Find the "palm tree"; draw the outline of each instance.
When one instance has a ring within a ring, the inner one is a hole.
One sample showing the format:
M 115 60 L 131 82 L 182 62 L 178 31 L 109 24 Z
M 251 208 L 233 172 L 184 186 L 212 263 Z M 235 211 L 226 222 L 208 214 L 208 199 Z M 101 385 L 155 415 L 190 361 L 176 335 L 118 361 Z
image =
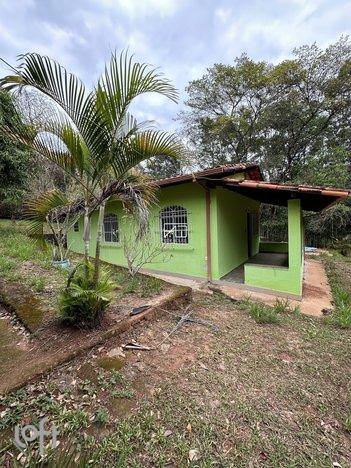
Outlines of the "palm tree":
M 89 242 L 90 218 L 93 211 L 99 209 L 94 276 L 95 286 L 99 278 L 100 250 L 105 203 L 113 196 L 118 198 L 139 217 L 139 236 L 143 233 L 147 224 L 148 210 L 155 197 L 155 189 L 153 183 L 133 170 L 141 162 L 155 156 L 179 157 L 182 152 L 182 146 L 174 135 L 151 129 L 147 122 L 139 124 L 129 112 L 130 106 L 137 96 L 149 92 L 161 94 L 176 102 L 178 97 L 176 89 L 161 73 L 145 64 L 134 61 L 133 57 L 124 52 L 118 56 L 114 53 L 93 90 L 89 91 L 80 80 L 51 58 L 34 53 L 26 54 L 19 57 L 20 65 L 13 69 L 14 73 L 1 79 L 0 86 L 9 90 L 20 90 L 27 87 L 36 89 L 45 99 L 53 102 L 56 110 L 49 122 L 39 122 L 33 126 L 24 126 L 19 115 L 17 125 L 2 122 L 1 129 L 10 136 L 64 169 L 80 188 L 81 198 L 70 208 L 74 214 L 84 211 L 84 228 L 83 232 L 85 261 L 89 260 Z M 62 205 L 62 196 L 55 197 L 61 205 L 49 205 L 56 209 Z M 38 219 L 33 230 L 38 231 Z

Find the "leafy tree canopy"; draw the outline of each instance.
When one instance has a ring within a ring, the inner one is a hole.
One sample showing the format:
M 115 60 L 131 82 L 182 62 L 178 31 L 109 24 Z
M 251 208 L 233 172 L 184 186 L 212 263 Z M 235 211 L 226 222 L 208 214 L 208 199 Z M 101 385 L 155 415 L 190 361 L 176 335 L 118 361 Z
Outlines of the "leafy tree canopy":
M 269 178 L 279 181 L 289 180 L 344 185 L 350 184 L 350 176 L 344 178 L 350 165 L 351 133 L 351 45 L 348 37 L 342 37 L 323 51 L 315 44 L 298 48 L 293 51 L 293 58 L 274 65 L 264 62 L 257 62 L 244 55 L 236 59 L 233 65 L 216 64 L 201 78 L 191 82 L 187 88 L 188 95 L 187 108 L 180 116 L 184 132 L 197 154 L 196 162 L 201 168 L 231 162 L 258 161 Z M 316 164 L 321 170 L 316 172 Z
M 30 153 L 24 146 L 19 143 L 15 142 L 3 132 L 0 129 L 0 202 L 6 201 L 15 202 L 20 200 L 23 195 L 31 169 L 29 161 L 30 157 Z M 0 89 L 0 122 L 11 124 L 17 116 L 14 105 L 13 98 L 8 92 Z

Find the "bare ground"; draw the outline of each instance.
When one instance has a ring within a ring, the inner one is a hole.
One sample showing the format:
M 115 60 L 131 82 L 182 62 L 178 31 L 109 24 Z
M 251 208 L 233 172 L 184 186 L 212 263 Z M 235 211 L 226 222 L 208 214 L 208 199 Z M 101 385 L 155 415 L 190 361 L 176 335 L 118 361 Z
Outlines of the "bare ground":
M 60 424 L 61 413 L 83 411 L 87 420 L 73 436 L 71 431 L 72 421 L 66 423 L 62 436 L 79 443 L 93 451 L 97 466 L 202 466 L 300 466 L 329 467 L 338 462 L 342 467 L 350 466 L 351 438 L 343 423 L 350 412 L 350 362 L 351 340 L 350 331 L 336 328 L 318 319 L 288 313 L 281 325 L 258 325 L 246 313 L 219 295 L 207 296 L 197 294 L 194 301 L 194 317 L 205 319 L 219 326 L 220 330 L 217 334 L 204 325 L 184 324 L 171 339 L 153 351 L 121 351 L 120 345 L 133 340 L 156 348 L 178 321 L 172 311 L 160 319 L 141 325 L 55 371 L 36 386 L 31 386 L 22 395 L 11 397 L 20 407 L 26 400 L 35 401 L 31 410 L 20 414 L 34 419 L 44 409 L 37 399 L 44 394 L 48 400 L 44 411 Z M 94 423 L 94 417 L 102 409 L 108 413 L 108 420 L 102 427 Z M 101 358 L 115 356 L 115 368 L 101 368 Z M 10 403 L 8 399 L 3 402 L 3 409 Z

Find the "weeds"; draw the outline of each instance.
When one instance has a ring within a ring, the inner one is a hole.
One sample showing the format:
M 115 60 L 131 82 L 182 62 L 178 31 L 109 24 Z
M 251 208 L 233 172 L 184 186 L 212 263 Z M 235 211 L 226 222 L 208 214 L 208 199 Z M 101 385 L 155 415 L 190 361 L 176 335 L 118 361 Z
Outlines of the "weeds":
M 94 418 L 94 423 L 98 425 L 98 426 L 102 426 L 106 424 L 108 422 L 109 418 L 109 414 L 106 408 L 99 408 L 96 412 Z
M 351 433 L 351 412 L 345 420 L 344 423 L 344 427 L 346 431 Z
M 257 323 L 266 324 L 276 324 L 281 322 L 281 318 L 274 308 L 268 306 L 262 303 L 254 302 L 248 303 L 248 311 L 250 315 Z
M 288 310 L 291 310 L 288 300 L 277 299 L 273 307 L 271 307 L 263 303 L 259 302 L 255 302 L 251 300 L 249 296 L 239 302 L 238 306 L 241 310 L 245 310 L 249 312 L 250 316 L 258 323 L 265 324 L 276 324 L 281 322 L 281 315 Z
M 334 263 L 331 262 L 330 259 L 325 259 L 326 266 L 333 295 L 334 302 L 335 306 L 335 310 L 333 314 L 325 319 L 327 323 L 330 323 L 344 329 L 351 327 L 351 295 L 349 291 L 345 289 L 343 285 L 339 281 L 339 274 L 335 267 Z
M 45 289 L 46 283 L 44 278 L 35 278 L 30 282 L 30 286 L 37 292 L 41 292 Z
M 149 297 L 160 293 L 163 288 L 163 282 L 157 278 L 146 276 L 136 275 L 136 276 L 125 279 L 123 289 L 123 294 L 131 294 L 136 293 L 143 297 Z M 118 278 L 120 279 L 120 275 Z

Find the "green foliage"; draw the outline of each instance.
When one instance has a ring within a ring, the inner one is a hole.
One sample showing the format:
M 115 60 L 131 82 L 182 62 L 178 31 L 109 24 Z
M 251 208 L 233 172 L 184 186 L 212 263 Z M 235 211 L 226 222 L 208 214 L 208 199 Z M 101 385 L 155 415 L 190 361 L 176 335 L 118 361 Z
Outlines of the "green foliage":
M 273 305 L 273 309 L 276 314 L 282 314 L 286 313 L 299 314 L 300 312 L 299 306 L 295 306 L 293 307 L 288 298 L 277 298 L 274 304 Z
M 347 291 L 341 286 L 333 286 L 333 295 L 335 306 L 335 312 L 331 315 L 330 319 L 332 323 L 342 328 L 351 328 L 351 294 Z
M 145 163 L 145 167 L 141 169 L 143 170 L 154 179 L 159 179 L 166 178 L 178 175 L 181 173 L 181 161 L 170 157 L 165 157 L 161 159 L 159 158 L 152 158 Z
M 96 425 L 102 426 L 106 424 L 108 422 L 109 418 L 109 413 L 107 409 L 105 408 L 99 408 L 96 412 L 94 417 L 94 421 Z
M 343 185 L 350 178 L 347 174 L 351 111 L 349 97 L 345 99 L 345 91 L 350 89 L 351 44 L 347 36 L 321 51 L 315 44 L 293 50 L 294 58 L 274 65 L 264 62 L 256 62 L 245 55 L 239 56 L 233 65 L 216 64 L 201 78 L 191 82 L 188 87 L 188 110 L 181 115 L 185 132 L 197 150 L 197 164 L 208 166 L 229 162 L 242 162 L 254 156 L 271 178 L 280 181 L 289 180 L 315 182 L 329 182 L 324 176 L 335 177 L 330 182 Z M 331 167 L 335 169 L 330 175 Z
M 346 431 L 351 433 L 351 414 L 349 414 L 347 418 L 346 418 L 344 422 L 344 426 Z
M 27 181 L 31 173 L 32 169 L 30 165 L 30 152 L 21 143 L 13 141 L 2 129 L 2 125 L 11 125 L 15 124 L 17 116 L 14 104 L 13 97 L 6 91 L 0 89 L 0 202 L 6 200 L 11 202 L 19 201 L 23 196 Z
M 157 156 L 176 158 L 182 154 L 184 148 L 177 136 L 154 130 L 147 123 L 139 124 L 129 112 L 133 100 L 141 94 L 153 92 L 160 94 L 174 101 L 179 97 L 177 91 L 159 70 L 135 61 L 126 51 L 119 55 L 112 53 L 110 62 L 91 91 L 86 88 L 83 82 L 54 60 L 36 53 L 29 53 L 21 56 L 21 64 L 12 75 L 2 78 L 0 84 L 5 90 L 33 88 L 44 101 L 48 99 L 59 112 L 52 112 L 49 119 L 35 121 L 35 139 L 31 128 L 24 127 L 17 122 L 3 122 L 3 128 L 13 141 L 19 142 L 61 168 L 79 186 L 80 192 L 74 206 L 76 215 L 85 215 L 84 253 L 86 262 L 89 256 L 89 238 L 90 214 L 99 208 L 98 234 L 95 247 L 95 273 L 93 279 L 94 289 L 98 291 L 101 235 L 105 202 L 113 197 L 123 201 L 124 206 L 136 216 L 141 232 L 146 229 L 150 204 L 155 198 L 155 187 L 145 176 L 137 175 L 133 169 L 144 161 Z M 43 219 L 49 211 L 56 210 L 65 203 L 64 196 L 56 190 L 49 199 L 47 193 L 38 198 L 32 212 L 32 235 L 41 236 Z M 78 299 L 83 300 L 82 287 L 78 293 L 76 283 L 69 289 L 61 297 L 63 316 L 72 321 L 69 303 Z M 92 307 L 101 309 L 104 297 L 85 284 L 85 308 L 90 303 Z M 61 222 L 62 213 L 55 213 L 55 221 Z
M 338 278 L 338 273 L 336 272 L 332 262 L 327 258 L 325 258 L 326 265 L 333 296 L 335 309 L 333 313 L 329 316 L 325 318 L 326 322 L 334 325 L 341 328 L 351 328 L 351 294 L 340 282 Z
M 241 306 L 242 308 L 247 310 L 252 318 L 258 323 L 263 324 L 277 324 L 281 322 L 281 318 L 280 314 L 281 312 L 281 308 L 280 304 L 273 308 L 269 306 L 259 302 L 253 302 L 249 300 L 241 302 Z
M 43 278 L 37 277 L 39 278 L 34 278 L 30 283 L 30 284 L 36 292 L 41 292 L 45 289 L 46 283 L 45 279 Z
M 350 157 L 351 119 L 351 42 L 348 37 L 342 37 L 323 51 L 317 45 L 303 46 L 293 51 L 293 58 L 274 65 L 264 62 L 256 62 L 245 55 L 239 56 L 232 65 L 216 64 L 201 78 L 190 82 L 187 88 L 188 95 L 187 110 L 180 115 L 184 132 L 196 153 L 196 166 L 209 167 L 230 162 L 245 162 L 255 160 L 260 164 L 265 176 L 274 181 L 299 183 L 349 188 L 351 184 Z M 327 246 L 336 238 L 341 238 L 351 231 L 351 208 L 349 203 L 330 208 L 323 213 L 307 217 L 305 234 L 308 244 Z M 287 221 L 279 208 L 272 216 L 272 210 L 263 210 L 261 225 L 265 234 L 272 236 L 272 240 L 285 240 L 287 236 Z
M 63 426 L 62 432 L 68 433 L 73 433 L 84 428 L 88 427 L 89 423 L 89 414 L 83 410 L 69 410 L 65 409 L 60 412 L 57 418 L 57 421 L 61 428 Z
M 84 468 L 88 466 L 95 466 L 93 454 L 86 451 L 84 453 L 80 453 L 77 447 L 70 446 L 63 449 L 59 448 L 51 451 L 43 460 L 38 455 L 30 456 L 26 464 L 26 468 L 53 468 L 64 467 Z M 14 468 L 18 468 L 23 466 L 23 464 L 15 462 Z
M 60 315 L 64 322 L 81 327 L 90 327 L 99 324 L 103 316 L 104 311 L 112 300 L 112 295 L 115 285 L 111 278 L 110 272 L 102 271 L 98 282 L 95 287 L 93 282 L 94 269 L 92 263 L 82 262 L 76 267 L 75 274 L 70 278 L 66 288 L 61 294 L 59 299 Z

